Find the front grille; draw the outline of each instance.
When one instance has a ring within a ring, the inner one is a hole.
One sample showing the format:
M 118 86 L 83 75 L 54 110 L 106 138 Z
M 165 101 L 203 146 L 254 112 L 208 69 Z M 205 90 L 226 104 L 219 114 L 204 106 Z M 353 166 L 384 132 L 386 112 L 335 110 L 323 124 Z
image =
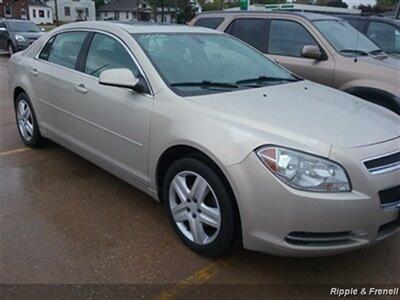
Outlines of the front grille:
M 334 246 L 345 245 L 350 244 L 354 242 L 354 235 L 350 231 L 336 232 L 302 232 L 299 231 L 295 232 L 291 232 L 285 237 L 285 241 L 291 244 L 301 246 Z
M 376 158 L 371 159 L 364 161 L 364 166 L 366 167 L 370 174 L 375 175 L 377 175 L 387 173 L 395 170 L 400 169 L 400 151 L 395 153 L 394 153 Z
M 379 192 L 380 201 L 383 207 L 384 206 L 393 206 L 400 205 L 400 185 L 391 188 L 380 191 Z

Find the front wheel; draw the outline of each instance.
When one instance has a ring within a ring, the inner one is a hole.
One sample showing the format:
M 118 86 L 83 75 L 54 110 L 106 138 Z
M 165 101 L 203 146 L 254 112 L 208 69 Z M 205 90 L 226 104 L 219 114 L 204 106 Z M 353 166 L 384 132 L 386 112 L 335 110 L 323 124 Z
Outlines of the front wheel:
M 168 170 L 164 181 L 163 194 L 164 203 L 171 223 L 177 234 L 188 247 L 200 254 L 211 257 L 217 256 L 225 252 L 234 244 L 236 230 L 234 206 L 230 194 L 224 184 L 219 175 L 209 166 L 205 163 L 195 158 L 184 158 L 173 163 Z

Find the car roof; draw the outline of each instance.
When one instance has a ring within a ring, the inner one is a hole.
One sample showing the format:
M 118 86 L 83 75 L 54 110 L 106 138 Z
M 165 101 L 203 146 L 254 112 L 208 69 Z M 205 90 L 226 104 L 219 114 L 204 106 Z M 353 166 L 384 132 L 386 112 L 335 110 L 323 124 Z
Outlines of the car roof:
M 199 17 L 206 16 L 220 17 L 225 16 L 231 17 L 234 16 L 243 16 L 255 14 L 258 15 L 268 14 L 269 15 L 293 15 L 301 17 L 310 21 L 321 20 L 337 20 L 341 19 L 332 15 L 309 12 L 289 11 L 211 11 L 209 12 L 204 12 L 199 15 Z
M 76 28 L 93 29 L 97 29 L 100 27 L 112 27 L 122 29 L 129 33 L 209 33 L 222 34 L 219 32 L 211 29 L 200 27 L 194 27 L 183 25 L 173 25 L 156 23 L 144 22 L 129 22 L 107 21 L 89 21 L 85 22 L 79 22 L 67 24 L 62 26 L 63 29 Z
M 389 17 L 380 16 L 372 15 L 346 15 L 340 16 L 336 15 L 339 17 L 341 17 L 345 19 L 349 19 L 366 20 L 371 20 L 384 22 L 393 24 L 397 26 L 400 26 L 400 19 L 396 19 Z

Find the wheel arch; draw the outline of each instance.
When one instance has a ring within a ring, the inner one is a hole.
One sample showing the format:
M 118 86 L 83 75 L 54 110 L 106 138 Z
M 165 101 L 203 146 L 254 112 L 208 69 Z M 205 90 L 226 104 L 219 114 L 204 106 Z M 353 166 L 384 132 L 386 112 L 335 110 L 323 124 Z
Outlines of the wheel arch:
M 370 87 L 357 86 L 346 89 L 345 92 L 353 95 L 373 103 L 384 107 L 400 115 L 400 98 L 387 91 L 376 88 Z

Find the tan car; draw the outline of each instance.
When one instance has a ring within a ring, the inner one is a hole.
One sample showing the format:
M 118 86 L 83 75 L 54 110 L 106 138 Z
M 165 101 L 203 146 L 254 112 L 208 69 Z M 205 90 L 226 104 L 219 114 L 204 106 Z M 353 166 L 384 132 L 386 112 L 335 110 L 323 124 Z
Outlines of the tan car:
M 388 110 L 348 94 L 296 77 L 258 51 L 232 36 L 204 28 L 183 26 L 131 25 L 106 22 L 80 22 L 61 26 L 39 40 L 26 50 L 13 55 L 9 62 L 10 90 L 14 103 L 20 136 L 26 145 L 36 148 L 46 137 L 79 154 L 164 203 L 173 228 L 185 244 L 199 253 L 215 257 L 233 246 L 242 245 L 246 248 L 275 254 L 305 256 L 334 254 L 366 247 L 399 231 L 400 183 L 400 137 L 399 116 Z
M 201 26 L 223 31 L 241 39 L 264 53 L 294 73 L 304 78 L 339 89 L 383 106 L 400 113 L 400 60 L 387 55 L 375 44 L 346 21 L 334 17 L 312 13 L 298 13 L 290 12 L 286 13 L 252 12 L 212 12 L 201 14 L 191 21 L 190 25 Z

